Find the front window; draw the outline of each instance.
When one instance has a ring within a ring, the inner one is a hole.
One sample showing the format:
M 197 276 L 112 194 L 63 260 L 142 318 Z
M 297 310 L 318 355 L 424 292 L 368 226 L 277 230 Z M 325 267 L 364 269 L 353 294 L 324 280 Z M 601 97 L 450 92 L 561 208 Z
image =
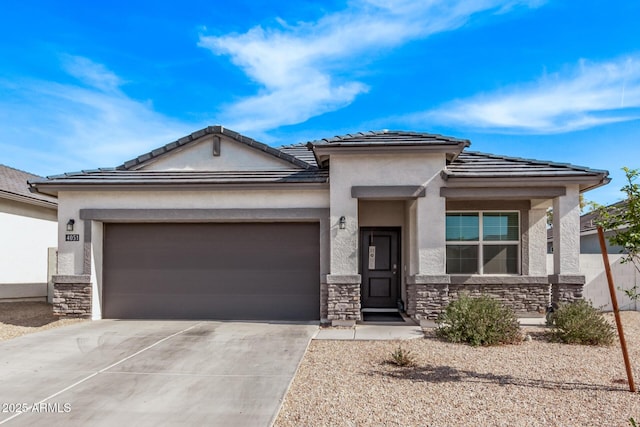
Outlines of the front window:
M 520 243 L 519 212 L 451 212 L 446 214 L 446 270 L 448 274 L 519 274 L 519 249 Z

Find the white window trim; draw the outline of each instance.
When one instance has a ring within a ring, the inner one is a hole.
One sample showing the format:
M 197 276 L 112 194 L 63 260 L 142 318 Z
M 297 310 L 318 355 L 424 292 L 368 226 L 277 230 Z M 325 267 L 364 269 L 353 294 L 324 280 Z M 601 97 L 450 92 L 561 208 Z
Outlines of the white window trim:
M 445 240 L 445 246 L 450 245 L 478 245 L 478 273 L 473 274 L 463 273 L 447 273 L 456 276 L 485 276 L 484 271 L 484 251 L 483 249 L 485 245 L 517 245 L 517 273 L 492 273 L 487 275 L 496 276 L 517 276 L 521 275 L 522 268 L 521 263 L 521 250 L 522 232 L 520 211 L 516 210 L 454 210 L 450 211 L 446 211 L 445 215 L 452 214 L 478 214 L 478 231 L 479 237 L 477 241 L 470 240 L 460 241 Z M 517 218 L 519 240 L 515 241 L 484 241 L 483 222 L 484 213 L 517 213 L 518 219 Z

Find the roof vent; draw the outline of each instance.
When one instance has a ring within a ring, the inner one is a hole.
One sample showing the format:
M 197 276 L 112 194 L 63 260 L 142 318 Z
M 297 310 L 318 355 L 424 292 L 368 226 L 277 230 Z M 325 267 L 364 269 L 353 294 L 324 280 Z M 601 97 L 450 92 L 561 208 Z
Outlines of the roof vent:
M 213 156 L 215 157 L 220 156 L 221 144 L 221 140 L 219 136 L 214 136 L 213 139 Z

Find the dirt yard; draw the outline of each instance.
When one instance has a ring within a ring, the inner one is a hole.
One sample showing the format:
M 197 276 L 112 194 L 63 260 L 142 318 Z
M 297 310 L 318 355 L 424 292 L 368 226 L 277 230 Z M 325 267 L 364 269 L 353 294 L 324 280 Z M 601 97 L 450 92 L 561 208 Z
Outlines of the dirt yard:
M 85 321 L 80 319 L 61 319 L 52 314 L 52 306 L 43 302 L 2 302 L 0 305 L 0 341 L 9 339 L 31 333 Z
M 544 339 L 542 328 L 530 328 L 528 332 L 533 339 L 519 345 L 479 348 L 443 342 L 434 337 L 405 341 L 313 341 L 304 358 L 275 424 L 279 427 L 292 426 L 576 426 L 629 426 L 628 417 L 640 418 L 640 394 L 629 392 L 623 360 L 618 342 L 612 347 L 592 347 L 551 343 Z M 640 312 L 624 312 L 623 321 L 637 384 L 640 378 Z M 400 346 L 412 352 L 417 362 L 417 367 L 403 368 L 387 363 L 391 353 Z

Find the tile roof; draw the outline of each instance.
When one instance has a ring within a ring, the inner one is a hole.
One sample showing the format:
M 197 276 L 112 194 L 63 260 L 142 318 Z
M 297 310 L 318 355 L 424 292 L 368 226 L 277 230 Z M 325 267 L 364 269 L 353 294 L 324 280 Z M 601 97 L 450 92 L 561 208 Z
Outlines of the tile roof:
M 597 229 L 595 222 L 599 215 L 599 211 L 594 211 L 581 215 L 580 220 L 580 231 L 582 232 L 591 231 Z M 621 213 L 626 207 L 628 202 L 627 200 L 623 200 L 610 205 L 605 208 L 612 214 L 617 212 Z
M 326 183 L 329 179 L 328 169 L 319 169 L 314 148 L 337 146 L 354 147 L 379 147 L 392 146 L 423 147 L 433 145 L 435 150 L 442 145 L 451 147 L 452 155 L 442 173 L 443 179 L 522 178 L 590 178 L 585 181 L 583 190 L 608 182 L 608 172 L 562 163 L 496 155 L 463 150 L 471 143 L 467 140 L 434 134 L 388 130 L 364 132 L 273 148 L 220 126 L 210 126 L 129 161 L 115 168 L 76 172 L 51 177 L 47 180 L 36 181 L 32 187 L 44 191 L 46 185 L 85 185 L 91 184 L 108 185 L 140 185 L 144 184 L 157 185 L 188 184 L 200 185 L 215 184 L 307 183 Z M 137 167 L 146 162 L 209 134 L 222 135 L 291 163 L 291 169 L 257 171 L 146 171 Z
M 503 156 L 470 151 L 464 151 L 442 171 L 444 179 L 453 178 L 509 178 L 518 177 L 522 178 L 531 177 L 600 177 L 606 178 L 608 171 L 591 169 L 566 163 L 560 163 L 548 161 Z
M 380 131 L 375 131 L 361 132 L 317 140 L 308 142 L 307 145 L 316 146 L 332 145 L 333 146 L 364 146 L 387 145 L 395 146 L 402 145 L 456 145 L 470 146 L 470 140 L 456 138 L 435 134 L 416 132 L 385 130 Z
M 13 199 L 17 198 L 26 201 L 30 200 L 37 202 L 44 203 L 53 207 L 57 206 L 57 198 L 36 193 L 30 193 L 27 181 L 42 179 L 40 176 L 23 171 L 0 164 L 0 197 L 8 197 Z
M 289 154 L 317 168 L 317 163 L 314 155 L 312 151 L 307 147 L 306 143 L 298 143 L 279 147 L 278 149 L 282 152 Z
M 192 133 L 177 140 L 128 161 L 117 167 L 120 170 L 130 170 L 147 162 L 152 159 L 165 154 L 200 138 L 207 135 L 222 135 L 235 140 L 257 150 L 261 151 L 290 163 L 294 166 L 305 169 L 312 168 L 313 166 L 289 154 L 228 129 L 221 126 L 217 125 L 215 126 L 210 126 Z
M 142 170 L 132 171 L 120 170 L 113 168 L 70 173 L 49 177 L 45 180 L 38 181 L 32 183 L 42 191 L 46 191 L 46 186 L 67 185 L 73 186 L 92 185 L 157 185 L 168 186 L 177 184 L 184 185 L 237 184 L 306 183 L 311 184 L 328 182 L 328 171 L 317 169 L 289 169 L 250 171 L 146 171 Z

